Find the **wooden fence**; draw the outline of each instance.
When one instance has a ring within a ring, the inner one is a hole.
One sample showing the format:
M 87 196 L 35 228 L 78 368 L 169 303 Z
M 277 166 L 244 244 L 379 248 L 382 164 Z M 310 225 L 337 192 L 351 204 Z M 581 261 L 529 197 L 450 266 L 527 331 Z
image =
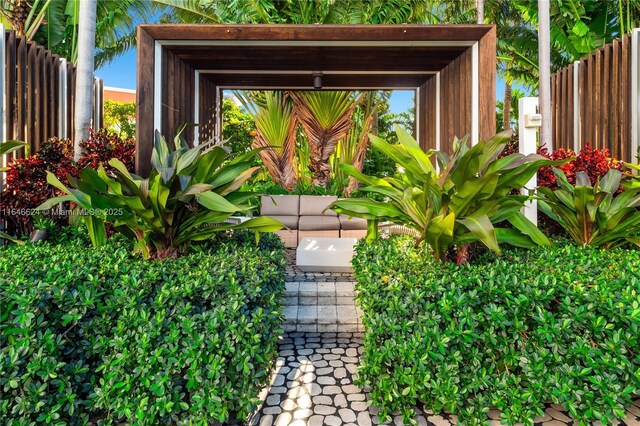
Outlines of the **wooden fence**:
M 640 30 L 636 29 L 632 33 L 610 43 L 584 58 L 559 71 L 551 77 L 553 149 L 568 148 L 578 151 L 587 144 L 594 148 L 608 148 L 613 158 L 637 162 L 638 137 L 639 133 L 638 122 L 638 94 L 640 71 L 638 66 L 640 41 Z
M 23 37 L 16 36 L 14 31 L 5 29 L 0 24 L 0 103 L 4 97 L 4 105 L 0 105 L 0 140 L 21 140 L 28 144 L 31 153 L 36 152 L 44 141 L 52 137 L 73 138 L 75 98 L 74 94 L 76 70 L 72 64 L 41 46 Z M 96 78 L 94 82 L 93 128 L 103 127 L 103 82 Z M 24 156 L 24 149 L 14 154 L 19 157 Z

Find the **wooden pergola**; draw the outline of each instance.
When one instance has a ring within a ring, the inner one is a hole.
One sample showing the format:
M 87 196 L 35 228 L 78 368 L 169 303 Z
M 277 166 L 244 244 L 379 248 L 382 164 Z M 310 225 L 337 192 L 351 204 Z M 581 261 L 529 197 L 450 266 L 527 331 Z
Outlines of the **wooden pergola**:
M 202 25 L 160 24 L 139 26 L 137 45 L 137 134 L 136 171 L 143 175 L 149 173 L 154 130 L 158 130 L 168 138 L 172 138 L 182 123 L 197 123 L 197 127 L 186 134 L 188 140 L 195 144 L 218 138 L 221 132 L 221 106 L 223 89 L 314 90 L 314 82 L 324 90 L 416 90 L 416 135 L 423 149 L 450 149 L 454 137 L 470 134 L 472 143 L 495 134 L 496 33 L 494 25 Z

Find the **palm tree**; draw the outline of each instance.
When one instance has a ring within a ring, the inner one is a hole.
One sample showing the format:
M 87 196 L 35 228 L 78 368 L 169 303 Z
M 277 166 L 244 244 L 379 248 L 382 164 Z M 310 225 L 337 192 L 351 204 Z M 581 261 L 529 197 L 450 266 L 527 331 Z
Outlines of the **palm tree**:
M 300 24 L 387 24 L 436 22 L 436 16 L 441 2 L 430 0 L 376 0 L 372 1 L 338 0 L 332 1 L 318 0 L 296 1 L 272 0 L 212 0 L 206 1 L 164 0 L 152 0 L 155 4 L 168 7 L 169 12 L 162 18 L 169 21 L 196 23 L 243 23 Z
M 38 30 L 44 21 L 45 15 L 51 4 L 51 0 L 34 0 L 32 5 L 28 0 L 0 0 L 0 22 L 15 30 L 17 35 L 31 40 Z
M 295 113 L 298 120 L 304 129 L 307 136 L 310 152 L 310 161 L 309 168 L 313 174 L 313 186 L 326 187 L 331 175 L 331 168 L 329 164 L 329 158 L 334 152 L 339 140 L 346 137 L 352 125 L 352 115 L 354 110 L 362 100 L 362 96 L 356 99 L 356 93 L 347 91 L 316 91 L 312 92 L 290 92 L 296 106 Z
M 97 0 L 83 0 L 80 4 L 79 14 L 78 45 L 78 55 L 76 83 L 76 101 L 74 115 L 75 124 L 74 145 L 74 157 L 77 162 L 82 157 L 82 149 L 80 145 L 80 141 L 87 139 L 89 135 L 89 130 L 91 123 L 93 84 L 96 17 Z
M 296 158 L 296 131 L 297 123 L 293 111 L 293 103 L 281 92 L 267 91 L 269 92 L 252 92 L 244 94 L 239 92 L 236 95 L 254 118 L 256 126 L 256 135 L 251 147 L 263 149 L 258 153 L 273 182 L 289 190 L 293 190 L 297 180 L 298 172 Z

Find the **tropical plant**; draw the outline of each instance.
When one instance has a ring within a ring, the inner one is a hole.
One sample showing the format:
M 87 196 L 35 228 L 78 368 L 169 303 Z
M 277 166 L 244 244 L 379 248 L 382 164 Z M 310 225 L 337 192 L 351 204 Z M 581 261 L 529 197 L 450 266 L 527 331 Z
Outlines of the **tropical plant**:
M 74 63 L 77 61 L 80 19 L 79 15 L 80 5 L 85 1 L 71 0 L 0 0 L 0 23 L 6 24 L 20 35 L 36 42 Z M 96 14 L 95 61 L 98 68 L 134 46 L 136 42 L 136 29 L 139 22 L 150 22 L 155 8 L 152 3 L 146 0 L 98 0 Z
M 358 97 L 357 93 L 346 91 L 315 91 L 311 92 L 294 92 L 290 94 L 296 105 L 295 113 L 307 136 L 310 154 L 309 168 L 313 174 L 313 186 L 327 187 L 331 176 L 331 168 L 328 160 L 334 152 L 339 141 L 347 136 L 352 125 L 352 115 L 354 110 L 363 98 L 363 94 Z
M 16 32 L 18 36 L 23 36 L 31 40 L 45 20 L 45 15 L 48 10 L 52 0 L 35 0 L 31 3 L 27 0 L 1 0 L 0 14 L 10 25 Z
M 256 134 L 252 146 L 260 149 L 258 153 L 264 165 L 274 182 L 289 190 L 293 189 L 297 180 L 296 147 L 296 120 L 293 113 L 293 104 L 283 92 L 277 91 L 266 91 L 264 92 L 251 92 L 245 95 L 239 92 L 235 95 L 240 99 L 254 118 L 256 127 Z
M 345 172 L 366 185 L 360 190 L 386 197 L 384 201 L 369 199 L 341 199 L 333 203 L 330 208 L 340 213 L 372 220 L 388 221 L 404 225 L 418 232 L 417 246 L 422 240 L 432 249 L 436 258 L 443 260 L 448 259 L 450 248 L 456 247 L 456 263 L 466 263 L 468 259 L 468 243 L 480 242 L 495 253 L 500 254 L 499 242 L 526 247 L 551 244 L 548 239 L 519 211 L 530 197 L 512 193 L 522 188 L 541 166 L 552 164 L 551 160 L 535 154 L 526 156 L 516 153 L 497 159 L 509 140 L 509 132 L 499 134 L 470 148 L 466 138 L 454 141 L 454 154 L 450 157 L 442 152 L 436 152 L 441 172 L 437 171 L 431 160 L 435 151 L 424 152 L 413 138 L 401 128 L 397 126 L 398 144 L 392 145 L 375 136 L 370 136 L 374 148 L 382 152 L 398 164 L 399 178 L 378 178 L 364 175 L 348 164 L 342 166 Z M 514 228 L 493 226 L 507 220 Z
M 48 172 L 48 182 L 67 195 L 53 198 L 42 204 L 40 209 L 47 209 L 59 202 L 66 201 L 74 202 L 87 214 L 84 218 L 93 244 L 99 247 L 106 242 L 105 221 L 112 222 L 116 228 L 136 238 L 135 250 L 142 253 L 143 257 L 162 259 L 174 257 L 187 252 L 192 242 L 208 239 L 217 232 L 243 228 L 258 231 L 272 231 L 282 228 L 282 223 L 267 217 L 254 218 L 240 224 L 224 223 L 232 214 L 249 210 L 252 206 L 248 203 L 257 194 L 237 191 L 259 168 L 252 165 L 257 149 L 231 159 L 221 146 L 215 146 L 204 154 L 200 147 L 190 148 L 182 137 L 183 126 L 176 136 L 174 142 L 175 148 L 171 149 L 163 137 L 157 131 L 151 162 L 153 168 L 149 177 L 145 178 L 131 174 L 120 160 L 112 159 L 108 164 L 114 169 L 111 176 L 102 165 L 97 171 L 88 167 L 82 170 L 79 179 L 69 178 L 70 188 L 66 187 L 54 174 Z
M 564 228 L 569 235 L 576 243 L 607 248 L 613 248 L 630 242 L 640 246 L 640 213 L 638 209 L 640 205 L 640 187 L 635 188 L 631 187 L 617 195 L 623 174 L 620 170 L 610 169 L 594 186 L 586 172 L 576 172 L 576 185 L 571 185 L 563 171 L 559 169 L 554 169 L 557 179 L 558 189 L 554 190 L 544 187 L 538 187 L 539 198 L 538 204 L 541 211 Z
M 163 20 L 198 23 L 223 23 L 314 24 L 388 24 L 437 22 L 436 12 L 442 7 L 435 1 L 413 0 L 393 0 L 364 2 L 349 0 L 319 1 L 237 0 L 186 1 L 182 0 L 152 0 L 159 5 L 168 6 L 168 12 L 163 16 Z

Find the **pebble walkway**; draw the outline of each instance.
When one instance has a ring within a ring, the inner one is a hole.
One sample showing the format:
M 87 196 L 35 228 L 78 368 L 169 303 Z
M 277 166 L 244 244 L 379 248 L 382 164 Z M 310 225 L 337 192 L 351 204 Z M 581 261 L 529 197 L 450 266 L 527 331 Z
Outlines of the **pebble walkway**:
M 368 394 L 353 383 L 362 350 L 362 333 L 340 332 L 339 327 L 337 332 L 290 332 L 283 335 L 278 343 L 279 353 L 271 378 L 271 385 L 260 394 L 263 404 L 249 422 L 250 426 L 287 426 L 340 426 L 363 426 L 383 424 L 379 422 L 376 407 L 370 406 Z M 289 264 L 287 276 L 289 282 L 347 282 L 354 280 L 346 274 L 305 274 L 295 268 L 293 258 L 295 254 L 288 251 Z M 560 405 L 546 404 L 545 415 L 535 419 L 535 426 L 571 426 L 576 425 Z M 436 414 L 416 409 L 417 414 L 415 419 L 419 425 L 449 426 L 457 423 L 456 416 L 444 413 Z M 615 424 L 622 426 L 640 426 L 640 398 L 628 408 L 627 418 Z M 488 419 L 491 426 L 500 425 L 498 410 L 489 410 Z M 397 416 L 389 422 L 384 424 L 403 425 L 401 417 Z

